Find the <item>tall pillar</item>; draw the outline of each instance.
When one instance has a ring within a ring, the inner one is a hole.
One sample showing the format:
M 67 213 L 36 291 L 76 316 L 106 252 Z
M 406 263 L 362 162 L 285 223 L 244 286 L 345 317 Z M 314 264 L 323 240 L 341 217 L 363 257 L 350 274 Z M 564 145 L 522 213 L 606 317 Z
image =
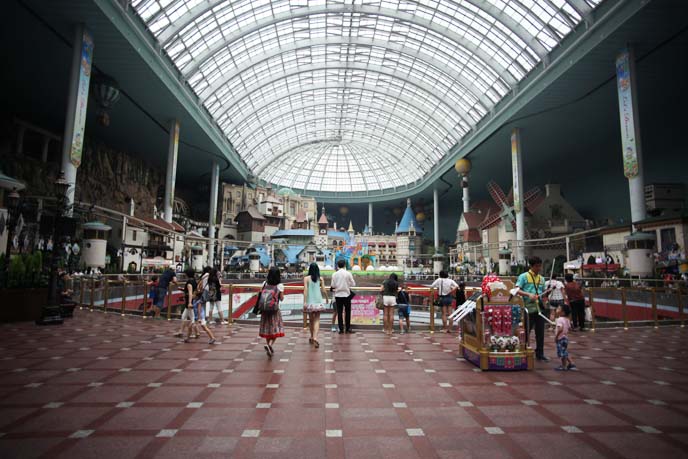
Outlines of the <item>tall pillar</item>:
M 48 159 L 49 147 L 51 138 L 44 134 L 42 146 L 41 159 L 43 163 L 47 163 Z
M 436 187 L 433 190 L 433 227 L 434 243 L 435 253 L 438 253 L 439 249 L 439 204 L 438 191 Z
M 168 223 L 172 223 L 174 199 L 176 176 L 178 152 L 178 145 L 180 125 L 178 120 L 172 120 L 170 123 L 169 137 L 168 154 L 166 178 L 164 202 L 164 220 Z
M 368 223 L 369 231 L 372 235 L 373 231 L 373 205 L 371 201 L 368 206 Z
M 461 182 L 462 192 L 463 208 L 463 212 L 465 213 L 470 211 L 470 201 L 468 183 L 468 176 L 471 170 L 472 166 L 471 161 L 467 158 L 462 158 L 457 160 L 455 164 L 455 170 L 459 175 Z
M 511 139 L 512 176 L 513 182 L 513 195 L 514 211 L 516 215 L 516 252 L 517 260 L 520 264 L 525 262 L 525 251 L 523 243 L 525 234 L 524 209 L 523 202 L 523 177 L 521 151 L 521 142 L 520 129 L 516 128 L 512 130 Z
M 26 126 L 24 124 L 20 124 L 18 127 L 17 131 L 16 146 L 16 155 L 18 156 L 22 156 L 23 154 L 23 147 L 25 134 L 26 130 Z
M 464 175 L 462 178 L 462 190 L 463 212 L 465 213 L 470 211 L 470 199 L 469 192 L 468 175 Z
M 92 57 L 94 45 L 92 36 L 82 23 L 75 26 L 74 42 L 68 91 L 66 118 L 63 141 L 61 168 L 65 179 L 70 185 L 65 192 L 66 202 L 68 209 L 66 214 L 71 217 L 75 193 L 77 169 L 81 163 L 91 70 Z
M 208 234 L 209 239 L 208 256 L 208 265 L 212 268 L 214 265 L 215 247 L 216 243 L 215 238 L 215 231 L 217 208 L 219 181 L 219 167 L 218 163 L 214 161 L 212 164 L 210 191 L 209 229 Z
M 646 218 L 646 207 L 644 193 L 643 165 L 640 134 L 640 125 L 638 117 L 637 90 L 634 53 L 632 48 L 626 48 L 617 55 L 616 61 L 617 87 L 619 106 L 624 174 L 629 183 L 630 204 L 632 224 Z

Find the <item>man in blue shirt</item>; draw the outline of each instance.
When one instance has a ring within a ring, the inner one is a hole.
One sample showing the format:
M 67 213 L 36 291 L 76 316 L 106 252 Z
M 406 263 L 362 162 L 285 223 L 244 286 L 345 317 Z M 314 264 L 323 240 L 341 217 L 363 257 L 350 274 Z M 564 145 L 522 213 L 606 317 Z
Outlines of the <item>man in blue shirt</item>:
M 541 296 L 545 289 L 545 280 L 540 274 L 542 267 L 542 261 L 539 257 L 535 256 L 528 259 L 529 270 L 518 277 L 516 284 L 520 289 L 518 294 L 524 297 L 524 303 L 527 313 L 526 317 L 527 339 L 528 342 L 531 330 L 535 327 L 536 343 L 536 348 L 535 353 L 536 359 L 545 362 L 550 360 L 544 355 L 544 343 L 545 319 L 538 313 L 542 306 Z
M 166 299 L 170 283 L 176 284 L 177 280 L 175 272 L 168 267 L 160 277 L 158 283 L 154 306 L 155 310 L 155 316 L 156 318 L 160 317 L 160 311 L 164 308 L 165 300 Z

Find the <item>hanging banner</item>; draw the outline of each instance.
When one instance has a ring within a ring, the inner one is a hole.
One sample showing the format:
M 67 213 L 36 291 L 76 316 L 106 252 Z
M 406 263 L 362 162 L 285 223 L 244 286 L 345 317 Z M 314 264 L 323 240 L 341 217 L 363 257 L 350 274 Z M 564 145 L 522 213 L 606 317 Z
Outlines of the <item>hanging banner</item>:
M 521 209 L 519 174 L 519 164 L 520 158 L 519 154 L 520 142 L 518 129 L 513 129 L 511 136 L 511 144 L 512 166 L 513 196 L 514 212 L 518 213 Z
M 630 179 L 638 175 L 639 169 L 639 165 L 636 138 L 635 120 L 631 68 L 631 60 L 629 50 L 625 49 L 617 56 L 616 63 L 617 85 L 621 131 L 623 163 L 624 173 L 625 177 Z
M 90 78 L 91 74 L 92 58 L 94 46 L 93 38 L 88 30 L 84 29 L 81 41 L 81 59 L 80 59 L 76 106 L 74 117 L 74 125 L 71 143 L 70 156 L 70 161 L 75 167 L 79 167 L 81 163 L 87 110 Z
M 169 206 L 174 210 L 174 197 L 176 178 L 176 174 L 178 155 L 178 148 L 180 129 L 180 124 L 178 120 L 174 120 L 172 124 L 172 135 L 170 148 L 172 148 L 173 159 L 172 160 L 172 167 L 169 171 L 170 175 L 168 179 L 173 186 L 171 187 L 170 198 Z

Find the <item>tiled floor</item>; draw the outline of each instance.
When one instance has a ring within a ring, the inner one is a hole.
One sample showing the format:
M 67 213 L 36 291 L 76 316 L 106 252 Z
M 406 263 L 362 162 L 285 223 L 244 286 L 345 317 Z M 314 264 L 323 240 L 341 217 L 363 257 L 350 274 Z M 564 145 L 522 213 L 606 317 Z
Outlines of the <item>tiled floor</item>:
M 254 325 L 215 329 L 220 344 L 211 347 L 202 339 L 186 345 L 171 337 L 179 323 L 77 311 L 76 317 L 55 328 L 16 324 L 0 326 L 0 458 L 162 457 L 400 458 L 509 457 L 688 457 L 688 354 L 684 347 L 688 331 L 675 327 L 622 330 L 610 329 L 572 336 L 570 350 L 581 371 L 561 373 L 553 371 L 554 361 L 531 372 L 505 373 L 483 372 L 459 358 L 456 335 L 417 333 L 389 338 L 373 330 L 346 336 L 323 332 L 319 351 L 309 346 L 307 333 L 293 328 L 275 345 L 275 356 L 268 360 Z M 548 338 L 548 355 L 554 352 Z

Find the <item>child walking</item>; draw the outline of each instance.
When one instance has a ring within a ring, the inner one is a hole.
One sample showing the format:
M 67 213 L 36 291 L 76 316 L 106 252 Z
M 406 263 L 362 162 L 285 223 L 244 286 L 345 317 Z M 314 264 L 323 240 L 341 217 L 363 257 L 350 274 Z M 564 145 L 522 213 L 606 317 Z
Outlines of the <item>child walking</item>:
M 565 304 L 562 304 L 557 307 L 556 312 L 557 317 L 555 322 L 556 330 L 555 340 L 557 351 L 557 355 L 561 360 L 561 365 L 554 370 L 558 371 L 574 370 L 576 367 L 570 358 L 568 351 L 568 333 L 571 327 L 570 318 L 571 311 L 569 305 Z

